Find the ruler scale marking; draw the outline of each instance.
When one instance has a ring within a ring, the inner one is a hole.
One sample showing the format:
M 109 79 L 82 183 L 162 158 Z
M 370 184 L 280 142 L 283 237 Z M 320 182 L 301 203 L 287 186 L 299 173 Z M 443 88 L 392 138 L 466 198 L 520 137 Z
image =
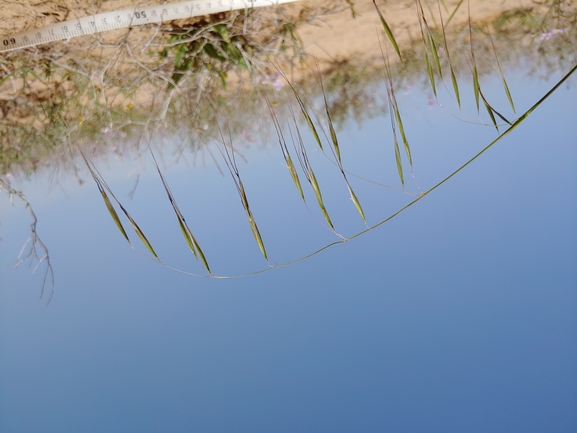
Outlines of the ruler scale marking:
M 299 0 L 197 0 L 186 2 L 142 7 L 101 13 L 52 24 L 42 28 L 29 30 L 18 34 L 0 37 L 0 53 L 57 41 L 68 40 L 74 37 L 83 36 L 124 28 L 130 28 L 147 24 L 159 24 L 169 21 L 236 10 L 268 6 L 294 2 Z

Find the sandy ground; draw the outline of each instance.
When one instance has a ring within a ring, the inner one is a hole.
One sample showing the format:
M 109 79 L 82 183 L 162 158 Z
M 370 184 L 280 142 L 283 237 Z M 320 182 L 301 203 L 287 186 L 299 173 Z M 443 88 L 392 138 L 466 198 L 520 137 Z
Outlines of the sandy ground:
M 360 55 L 381 55 L 377 37 L 377 33 L 382 34 L 382 26 L 372 0 L 354 0 L 354 9 L 357 15 L 353 20 L 350 9 L 323 18 L 315 25 L 307 25 L 301 29 L 300 34 L 308 52 L 319 58 L 327 57 L 332 59 L 347 58 Z M 406 44 L 411 40 L 420 39 L 420 32 L 414 0 L 391 0 L 376 2 L 390 27 L 394 30 L 395 37 L 400 45 Z M 535 3 L 531 0 L 470 0 L 470 12 L 476 23 L 490 21 L 506 10 L 524 7 L 535 7 Z M 463 2 L 450 23 L 451 28 L 462 27 L 468 23 L 468 15 L 467 2 Z M 460 0 L 445 0 L 446 10 L 441 6 L 445 22 L 458 5 Z M 438 3 L 435 1 L 422 2 L 426 14 L 430 10 L 438 17 Z
M 380 51 L 375 33 L 383 31 L 372 0 L 351 0 L 357 16 L 353 20 L 350 8 L 345 0 L 304 0 L 291 5 L 283 6 L 299 10 L 331 4 L 340 12 L 330 14 L 302 27 L 299 33 L 304 43 L 307 52 L 317 57 L 335 59 L 346 58 L 356 55 L 371 55 Z M 75 0 L 3 0 L 0 4 L 0 34 L 4 36 L 35 28 L 39 28 L 52 23 L 105 11 L 124 9 L 140 5 L 147 5 L 164 3 L 160 1 L 100 0 L 95 1 Z M 419 31 L 414 0 L 379 0 L 377 3 L 389 24 L 395 31 L 395 35 L 401 45 L 413 38 L 418 38 Z M 535 7 L 533 0 L 470 0 L 470 11 L 476 22 L 488 21 L 507 10 L 524 7 Z M 462 2 L 450 25 L 456 27 L 465 25 L 468 20 L 467 2 Z M 460 0 L 445 0 L 446 9 L 441 7 L 446 21 L 456 7 Z M 430 10 L 438 15 L 438 1 L 422 0 L 426 13 Z

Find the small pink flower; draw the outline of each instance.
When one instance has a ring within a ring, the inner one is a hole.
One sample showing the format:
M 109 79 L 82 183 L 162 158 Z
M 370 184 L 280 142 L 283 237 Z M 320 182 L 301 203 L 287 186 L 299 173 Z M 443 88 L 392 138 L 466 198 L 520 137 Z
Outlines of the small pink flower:
M 250 134 L 245 130 L 243 130 L 240 134 L 241 137 L 247 141 L 253 143 L 254 141 Z
M 564 32 L 564 29 L 559 29 L 555 28 L 548 32 L 541 34 L 540 38 L 538 38 L 542 41 L 551 39 Z
M 285 83 L 283 78 L 281 74 L 277 72 L 275 72 L 271 74 L 266 74 L 260 77 L 259 77 L 257 81 L 262 84 L 268 84 L 272 86 L 276 91 L 278 91 L 284 87 Z

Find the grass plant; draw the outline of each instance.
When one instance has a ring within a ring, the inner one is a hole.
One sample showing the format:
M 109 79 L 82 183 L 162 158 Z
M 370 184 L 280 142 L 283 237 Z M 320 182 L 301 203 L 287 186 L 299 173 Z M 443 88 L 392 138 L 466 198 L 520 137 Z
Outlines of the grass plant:
M 385 19 L 385 6 L 372 1 L 384 35 L 378 37 L 382 62 L 356 68 L 345 58 L 322 63 L 303 54 L 297 28 L 313 16 L 291 20 L 289 15 L 266 18 L 265 12 L 234 12 L 201 18 L 160 29 L 137 50 L 131 43 L 132 32 L 120 43 L 106 48 L 98 63 L 90 56 L 76 57 L 64 48 L 48 48 L 45 53 L 29 50 L 30 56 L 0 58 L 0 88 L 10 97 L 0 100 L 3 119 L 0 125 L 0 185 L 12 196 L 20 196 L 3 177 L 18 170 L 30 176 L 46 161 L 57 167 L 54 155 L 60 155 L 80 178 L 79 160 L 83 163 L 101 195 L 107 210 L 124 239 L 134 247 L 122 220 L 126 219 L 153 259 L 164 265 L 142 230 L 99 173 L 95 161 L 112 150 L 121 154 L 119 140 L 141 157 L 149 154 L 186 243 L 209 277 L 224 277 L 213 273 L 174 196 L 150 146 L 150 137 L 172 136 L 185 123 L 180 155 L 210 152 L 207 143 L 218 143 L 219 156 L 209 156 L 226 168 L 234 184 L 256 244 L 268 265 L 269 255 L 251 207 L 237 162 L 239 148 L 234 136 L 248 137 L 253 118 L 259 119 L 262 129 L 277 142 L 291 180 L 306 207 L 306 196 L 312 192 L 323 220 L 338 240 L 296 260 L 268 267 L 257 273 L 295 263 L 371 231 L 394 218 L 447 182 L 525 121 L 577 68 L 577 17 L 576 10 L 557 0 L 547 0 L 547 11 L 540 16 L 530 9 L 510 9 L 488 25 L 475 23 L 468 4 L 468 23 L 459 29 L 453 20 L 465 1 L 461 0 L 451 9 L 444 0 L 436 0 L 436 9 L 425 0 L 413 0 L 420 38 L 405 46 L 394 37 L 401 32 Z M 471 80 L 476 112 L 482 103 L 498 136 L 470 160 L 387 218 L 371 225 L 348 178 L 361 175 L 349 172 L 338 130 L 352 110 L 389 115 L 396 170 L 404 191 L 407 162 L 413 175 L 414 162 L 397 95 L 403 83 L 419 80 L 419 88 L 436 98 L 443 88 L 451 87 L 459 113 L 463 109 L 459 79 Z M 511 42 L 514 25 L 524 30 L 518 41 L 556 38 L 560 53 L 553 51 L 556 67 L 569 71 L 541 99 L 517 118 L 515 104 L 498 55 L 499 47 Z M 307 142 L 312 142 L 314 150 L 334 163 L 352 201 L 367 228 L 350 236 L 342 236 L 335 228 L 310 157 Z M 491 104 L 481 85 L 482 76 L 496 69 L 513 115 Z M 29 253 L 20 256 L 48 263 L 45 279 L 54 278 L 47 249 L 37 236 L 35 214 Z M 377 111 L 361 84 L 378 82 L 377 77 L 384 77 L 384 107 Z M 301 74 L 296 78 L 288 72 L 298 68 Z M 353 3 L 342 1 L 354 14 Z M 362 104 L 372 109 L 359 110 Z

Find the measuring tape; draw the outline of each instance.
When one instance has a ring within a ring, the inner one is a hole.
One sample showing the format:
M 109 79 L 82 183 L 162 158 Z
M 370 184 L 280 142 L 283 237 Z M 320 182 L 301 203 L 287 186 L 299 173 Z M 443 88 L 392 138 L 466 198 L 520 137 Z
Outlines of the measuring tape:
M 258 7 L 270 6 L 298 1 L 299 0 L 199 0 L 178 3 L 158 5 L 108 12 L 61 22 L 38 29 L 32 30 L 14 35 L 2 37 L 0 41 L 0 53 L 36 45 L 62 40 L 68 40 L 75 37 L 113 30 L 148 24 L 161 23 L 179 19 L 184 19 L 192 17 L 243 9 L 250 9 Z

